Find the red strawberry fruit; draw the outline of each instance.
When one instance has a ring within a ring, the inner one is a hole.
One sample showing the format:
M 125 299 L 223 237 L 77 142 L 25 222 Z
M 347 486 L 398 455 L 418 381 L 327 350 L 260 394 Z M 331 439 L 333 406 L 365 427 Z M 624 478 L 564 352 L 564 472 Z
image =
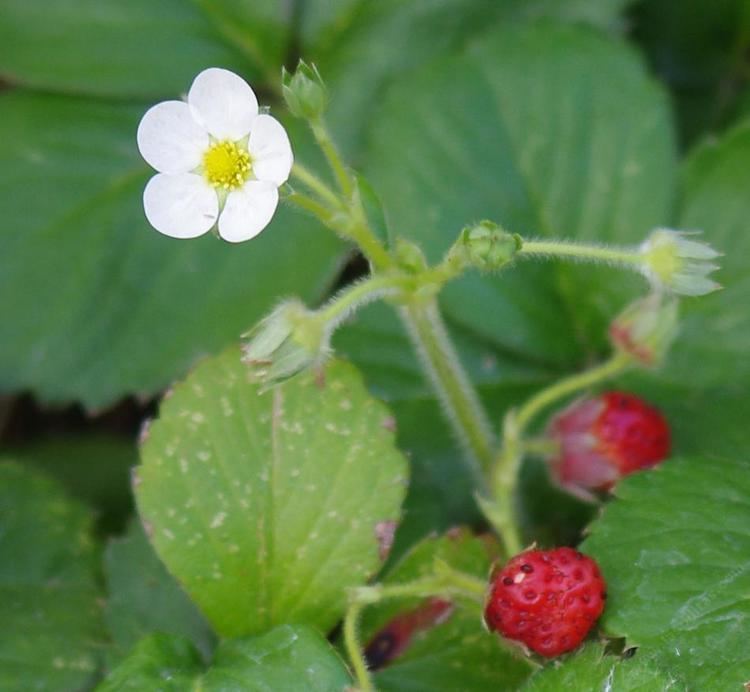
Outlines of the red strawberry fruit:
M 557 450 L 549 459 L 551 473 L 557 483 L 574 494 L 587 499 L 591 498 L 590 490 L 609 490 L 619 478 L 639 470 L 654 466 L 666 458 L 670 452 L 670 429 L 661 413 L 632 394 L 612 390 L 596 397 L 579 399 L 553 418 L 548 429 L 548 436 L 557 443 Z
M 603 611 L 606 597 L 606 585 L 595 561 L 574 549 L 563 547 L 550 550 L 528 550 L 512 558 L 501 571 L 494 574 L 485 608 L 485 622 L 490 629 L 499 632 L 507 638 L 521 642 L 534 652 L 546 657 L 554 657 L 574 649 L 583 641 Z

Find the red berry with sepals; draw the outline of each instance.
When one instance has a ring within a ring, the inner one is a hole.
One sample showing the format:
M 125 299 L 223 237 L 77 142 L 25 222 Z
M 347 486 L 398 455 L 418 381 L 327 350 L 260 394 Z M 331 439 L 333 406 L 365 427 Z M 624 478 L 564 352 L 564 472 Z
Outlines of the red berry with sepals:
M 553 418 L 548 426 L 548 436 L 557 444 L 557 450 L 548 460 L 553 478 L 559 485 L 573 493 L 587 499 L 591 497 L 590 491 L 608 490 L 622 477 L 637 471 L 654 466 L 670 455 L 670 430 L 667 422 L 660 412 L 634 395 L 618 391 L 610 391 L 597 396 L 577 400 Z
M 594 560 L 571 548 L 564 547 L 551 550 L 528 550 L 514 557 L 498 572 L 493 575 L 485 610 L 485 621 L 488 627 L 510 639 L 521 642 L 533 651 L 545 657 L 554 657 L 574 649 L 585 639 L 604 609 L 606 597 L 606 584 Z

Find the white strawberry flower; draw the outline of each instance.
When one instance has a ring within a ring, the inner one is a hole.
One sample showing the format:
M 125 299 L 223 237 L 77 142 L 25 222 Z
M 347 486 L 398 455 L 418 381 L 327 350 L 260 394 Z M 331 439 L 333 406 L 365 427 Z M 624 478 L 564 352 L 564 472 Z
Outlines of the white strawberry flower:
M 722 255 L 709 245 L 691 238 L 700 234 L 696 231 L 677 231 L 659 227 L 640 245 L 640 253 L 643 262 L 641 270 L 657 289 L 662 289 L 686 296 L 698 296 L 707 294 L 719 289 L 720 285 L 707 275 L 719 268 L 713 261 Z
M 143 199 L 146 218 L 157 231 L 175 238 L 194 238 L 217 226 L 220 237 L 229 242 L 240 242 L 254 237 L 268 225 L 278 204 L 278 187 L 288 179 L 293 160 L 290 142 L 284 127 L 270 115 L 259 113 L 258 103 L 252 88 L 238 75 L 220 68 L 208 68 L 195 77 L 186 101 L 164 101 L 150 108 L 141 119 L 137 134 L 138 147 L 145 161 L 159 172 L 147 182 Z

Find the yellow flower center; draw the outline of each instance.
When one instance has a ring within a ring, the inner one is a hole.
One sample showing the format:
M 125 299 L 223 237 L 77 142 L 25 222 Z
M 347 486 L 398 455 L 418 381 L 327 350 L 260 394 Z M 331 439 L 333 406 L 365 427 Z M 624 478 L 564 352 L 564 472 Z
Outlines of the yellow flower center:
M 679 257 L 677 248 L 673 243 L 665 242 L 663 243 L 654 245 L 647 254 L 646 260 L 652 271 L 665 283 L 670 283 L 673 277 L 683 268 L 684 260 Z
M 224 140 L 213 144 L 205 153 L 203 159 L 204 175 L 211 185 L 228 190 L 232 190 L 242 186 L 249 176 L 252 168 L 250 156 L 247 150 L 228 140 Z

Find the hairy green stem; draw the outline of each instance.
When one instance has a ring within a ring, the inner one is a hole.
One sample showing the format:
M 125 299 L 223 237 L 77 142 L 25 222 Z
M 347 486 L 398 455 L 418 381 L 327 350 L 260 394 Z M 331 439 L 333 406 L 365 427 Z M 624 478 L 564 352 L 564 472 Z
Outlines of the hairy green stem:
M 344 643 L 358 686 L 359 692 L 374 692 L 375 688 L 359 640 L 358 628 L 360 615 L 367 603 L 354 601 L 349 606 L 344 619 L 343 630 Z
M 607 361 L 586 371 L 569 376 L 538 392 L 517 410 L 508 413 L 504 422 L 502 447 L 495 462 L 491 478 L 493 499 L 486 513 L 503 540 L 508 556 L 520 552 L 522 545 L 515 515 L 516 492 L 520 467 L 525 450 L 533 448 L 532 444 L 524 442 L 523 438 L 526 428 L 538 413 L 558 400 L 610 378 L 622 372 L 632 364 L 632 357 L 628 354 L 618 351 Z
M 487 584 L 485 580 L 457 570 L 442 561 L 436 561 L 433 567 L 434 573 L 411 582 L 387 585 L 379 584 L 353 589 L 350 593 L 350 603 L 344 620 L 343 633 L 345 647 L 357 680 L 359 690 L 363 692 L 373 692 L 375 687 L 365 659 L 359 637 L 359 619 L 364 608 L 369 605 L 396 598 L 416 598 L 445 597 L 463 599 L 481 606 L 486 596 Z
M 285 197 L 285 200 L 310 213 L 320 220 L 331 218 L 331 210 L 323 203 L 305 194 L 297 192 L 294 192 Z
M 518 255 L 557 257 L 571 258 L 596 262 L 616 264 L 640 271 L 643 260 L 642 256 L 638 250 L 583 244 L 566 241 L 551 240 L 547 241 L 523 240 L 523 244 L 518 251 Z
M 348 286 L 343 289 L 330 300 L 317 312 L 316 316 L 324 321 L 330 330 L 334 329 L 358 308 L 385 296 L 402 291 L 414 290 L 414 281 L 413 277 L 401 274 L 376 274 Z
M 350 199 L 353 189 L 352 179 L 323 121 L 321 120 L 315 120 L 310 123 L 313 134 L 330 167 L 345 198 Z
M 495 441 L 487 415 L 461 364 L 442 320 L 436 300 L 432 298 L 426 301 L 414 301 L 401 308 L 400 313 L 425 370 L 456 436 L 464 451 L 464 456 L 477 488 L 486 488 L 485 474 L 489 472 L 493 461 Z
M 393 260 L 371 229 L 358 202 L 350 198 L 343 199 L 311 171 L 299 163 L 294 163 L 292 173 L 296 178 L 319 196 L 320 201 L 300 193 L 294 193 L 287 198 L 288 201 L 313 214 L 325 225 L 331 228 L 341 236 L 356 243 L 375 269 L 383 270 L 393 266 Z
M 347 230 L 348 235 L 358 244 L 362 252 L 376 270 L 386 270 L 394 265 L 393 259 L 372 230 L 359 203 L 352 202 L 350 218 L 351 222 Z
M 292 169 L 292 175 L 314 192 L 320 196 L 332 209 L 340 209 L 342 206 L 342 202 L 336 193 L 315 174 L 302 164 L 298 162 L 294 162 Z
M 519 408 L 516 417 L 516 422 L 520 432 L 523 432 L 525 428 L 538 413 L 551 404 L 571 394 L 589 387 L 612 377 L 620 373 L 633 363 L 633 358 L 628 354 L 618 350 L 606 361 L 588 370 L 566 377 L 538 392 Z

